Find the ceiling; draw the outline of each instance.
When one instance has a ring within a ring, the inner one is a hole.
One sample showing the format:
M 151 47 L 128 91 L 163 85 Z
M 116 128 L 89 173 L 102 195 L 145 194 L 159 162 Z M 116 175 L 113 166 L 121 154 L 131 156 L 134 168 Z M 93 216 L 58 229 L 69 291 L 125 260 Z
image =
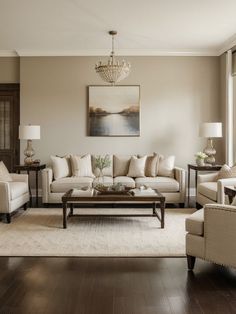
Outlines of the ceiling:
M 0 0 L 0 55 L 40 56 L 55 55 L 107 55 L 110 51 L 111 41 L 107 32 L 112 29 L 118 30 L 118 34 L 115 44 L 117 53 L 125 55 L 219 55 L 236 43 L 236 0 L 115 0 Z

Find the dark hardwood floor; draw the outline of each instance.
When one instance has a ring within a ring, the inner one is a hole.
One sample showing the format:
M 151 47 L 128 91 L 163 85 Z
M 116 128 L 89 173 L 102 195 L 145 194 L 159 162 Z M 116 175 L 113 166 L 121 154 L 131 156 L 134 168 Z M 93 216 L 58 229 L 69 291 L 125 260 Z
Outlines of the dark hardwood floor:
M 17 257 L 0 257 L 0 314 L 74 314 L 160 314 L 164 313 L 179 314 L 191 313 L 196 314 L 202 313 L 219 314 L 236 313 L 236 270 L 219 266 L 197 259 L 194 272 L 188 272 L 186 258 L 71 258 Z
M 188 272 L 186 266 L 186 260 L 182 258 L 7 258 L 1 257 L 0 262 L 0 313 L 35 314 L 44 313 L 51 314 L 55 313 L 104 314 L 129 314 L 196 313 L 223 314 L 236 313 L 236 270 L 225 268 L 197 260 L 195 272 Z

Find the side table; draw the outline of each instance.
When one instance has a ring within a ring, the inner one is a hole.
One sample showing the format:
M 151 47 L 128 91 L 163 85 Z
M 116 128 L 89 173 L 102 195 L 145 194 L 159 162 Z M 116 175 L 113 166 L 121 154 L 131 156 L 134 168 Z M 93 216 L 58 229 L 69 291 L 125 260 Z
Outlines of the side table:
M 224 193 L 228 196 L 229 200 L 230 205 L 232 203 L 234 198 L 236 195 L 236 187 L 232 186 L 228 186 L 224 187 Z
M 188 205 L 189 207 L 190 199 L 190 174 L 191 170 L 194 170 L 195 172 L 195 188 L 197 188 L 197 183 L 198 171 L 208 171 L 206 172 L 215 171 L 219 171 L 221 169 L 222 165 L 211 165 L 213 166 L 207 165 L 203 166 L 199 166 L 195 164 L 188 164 Z
M 36 206 L 38 206 L 38 174 L 42 169 L 46 168 L 46 164 L 34 164 L 30 165 L 15 165 L 14 168 L 16 172 L 21 173 L 21 171 L 26 171 L 28 175 L 29 175 L 31 171 L 35 172 L 36 182 Z M 30 200 L 31 206 L 32 204 L 32 194 L 30 184 L 30 179 L 29 181 L 29 186 Z

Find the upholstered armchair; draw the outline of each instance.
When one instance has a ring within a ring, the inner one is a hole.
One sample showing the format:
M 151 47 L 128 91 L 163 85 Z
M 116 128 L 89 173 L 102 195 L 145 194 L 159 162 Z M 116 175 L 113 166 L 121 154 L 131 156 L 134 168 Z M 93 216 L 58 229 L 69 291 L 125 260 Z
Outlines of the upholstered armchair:
M 228 203 L 228 198 L 225 197 L 224 188 L 226 186 L 232 186 L 236 185 L 236 178 L 218 179 L 218 172 L 214 172 L 216 173 L 212 173 L 199 175 L 198 176 L 197 195 L 196 198 L 197 204 L 197 208 L 200 208 L 206 204 L 218 203 L 223 204 Z
M 188 232 L 186 236 L 186 251 L 188 263 L 188 267 L 191 271 L 194 267 L 195 259 L 197 257 L 218 264 L 231 267 L 236 267 L 236 241 L 235 243 L 236 235 L 236 206 L 217 204 L 209 204 L 204 206 L 202 209 L 197 211 L 188 218 L 186 220 L 186 231 Z
M 0 181 L 0 213 L 2 213 L 6 214 L 6 218 L 8 223 L 12 222 L 11 221 L 11 213 L 17 209 L 23 206 L 26 211 L 29 199 L 28 176 L 29 175 L 23 174 L 10 174 L 12 181 Z

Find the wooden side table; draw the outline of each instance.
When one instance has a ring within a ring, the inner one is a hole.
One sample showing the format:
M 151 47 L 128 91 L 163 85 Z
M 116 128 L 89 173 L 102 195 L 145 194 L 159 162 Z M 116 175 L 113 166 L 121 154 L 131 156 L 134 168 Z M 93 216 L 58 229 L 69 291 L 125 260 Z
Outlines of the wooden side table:
M 232 203 L 234 198 L 236 195 L 236 187 L 232 186 L 228 186 L 224 187 L 224 193 L 228 196 L 229 200 L 230 205 Z
M 16 172 L 21 173 L 22 171 L 26 171 L 28 175 L 29 175 L 31 171 L 35 172 L 36 182 L 36 206 L 38 206 L 38 174 L 42 169 L 46 168 L 46 164 L 34 164 L 30 165 L 15 165 L 14 168 Z M 29 186 L 30 200 L 31 206 L 32 204 L 32 194 L 30 184 L 30 179 L 29 181 Z
M 207 165 L 203 166 L 199 166 L 195 164 L 188 164 L 188 205 L 189 207 L 190 199 L 190 174 L 191 170 L 194 170 L 195 172 L 195 188 L 197 188 L 197 183 L 198 171 L 208 171 L 206 172 L 215 171 L 219 171 L 221 169 L 222 165 L 215 165 L 211 166 Z

